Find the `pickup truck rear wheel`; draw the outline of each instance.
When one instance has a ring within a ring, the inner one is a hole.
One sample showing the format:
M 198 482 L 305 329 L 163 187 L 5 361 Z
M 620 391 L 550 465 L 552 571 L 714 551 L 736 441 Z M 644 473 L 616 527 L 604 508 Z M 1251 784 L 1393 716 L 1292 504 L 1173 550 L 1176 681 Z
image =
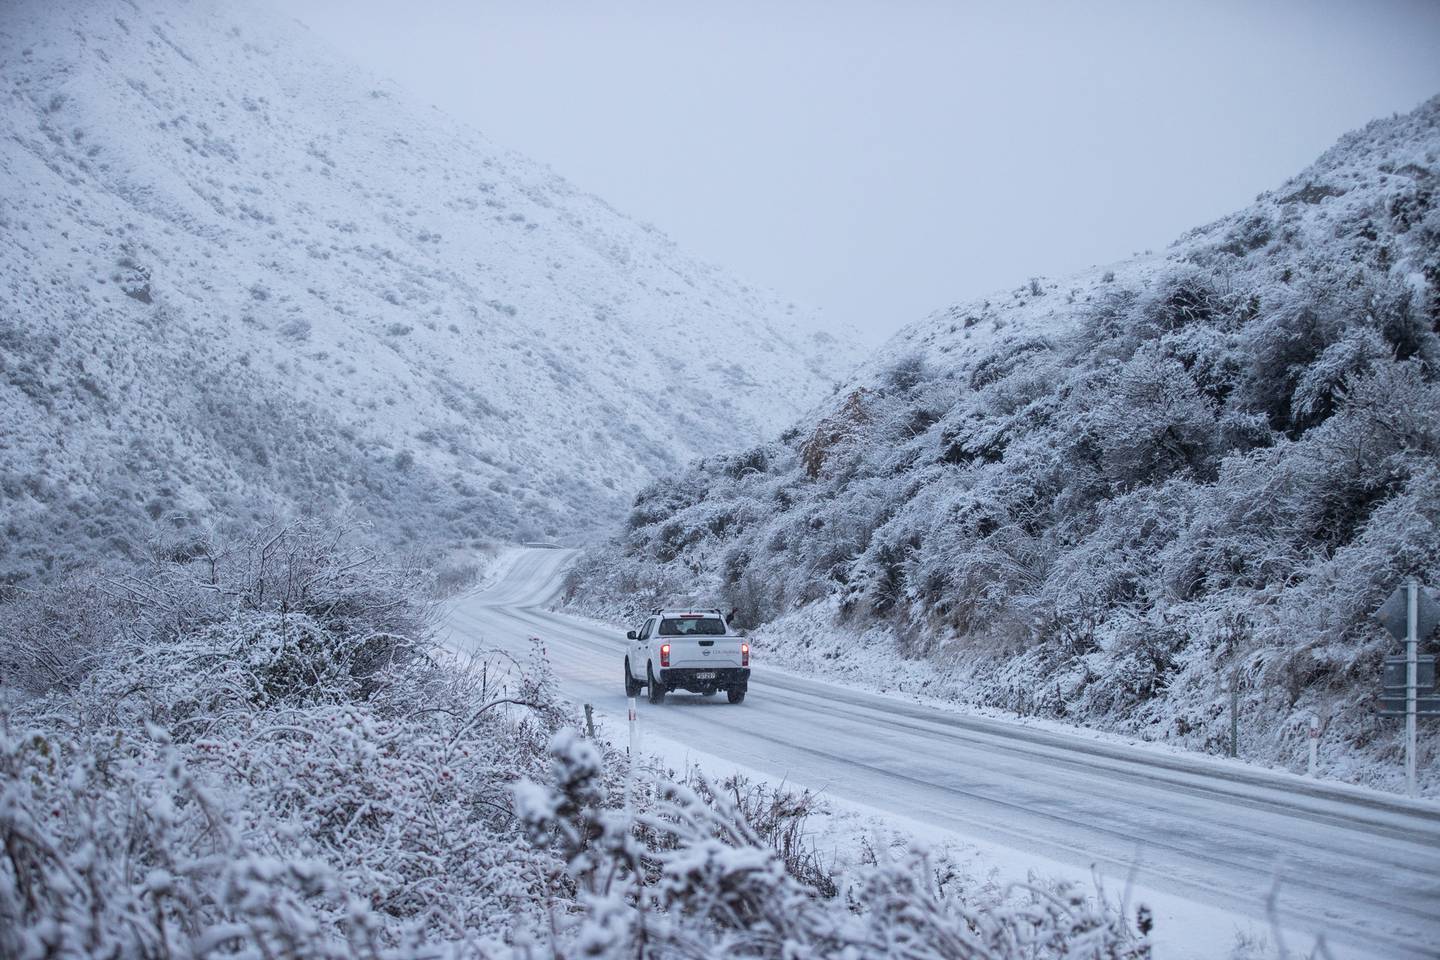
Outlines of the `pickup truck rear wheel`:
M 664 701 L 666 690 L 663 684 L 656 680 L 651 665 L 647 663 L 647 673 L 648 701 L 653 704 L 662 704 Z
M 630 662 L 627 657 L 624 663 L 624 676 L 626 697 L 633 697 L 638 696 L 644 685 L 633 677 L 631 669 Z
M 743 702 L 747 692 L 745 688 L 732 688 L 727 691 L 727 698 L 730 704 L 739 704 Z

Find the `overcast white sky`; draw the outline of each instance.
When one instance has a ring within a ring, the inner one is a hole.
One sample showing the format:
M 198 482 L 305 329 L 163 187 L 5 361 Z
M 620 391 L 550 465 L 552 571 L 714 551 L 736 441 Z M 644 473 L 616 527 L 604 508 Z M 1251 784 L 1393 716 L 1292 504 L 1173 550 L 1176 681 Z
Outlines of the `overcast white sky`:
M 1249 2 L 768 2 L 575 3 L 539 0 L 284 0 L 282 5 L 349 56 L 638 218 L 654 223 L 695 254 L 878 337 L 943 305 L 1163 245 L 1188 228 L 1224 215 L 1304 167 L 1341 134 L 1377 116 L 1406 111 L 1440 90 L 1440 3 L 1433 0 L 1253 0 Z

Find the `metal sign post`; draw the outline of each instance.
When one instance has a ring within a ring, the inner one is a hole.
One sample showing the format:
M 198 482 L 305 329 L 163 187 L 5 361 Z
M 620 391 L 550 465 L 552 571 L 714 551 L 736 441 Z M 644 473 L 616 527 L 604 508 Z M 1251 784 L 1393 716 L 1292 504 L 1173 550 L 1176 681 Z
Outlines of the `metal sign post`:
M 1417 790 L 1417 722 L 1419 716 L 1440 715 L 1440 697 L 1435 694 L 1434 658 L 1428 656 L 1422 661 L 1418 653 L 1419 640 L 1430 637 L 1440 623 L 1440 606 L 1412 577 L 1404 587 L 1396 589 L 1377 612 L 1377 616 L 1393 637 L 1404 642 L 1403 683 L 1399 674 L 1402 658 L 1387 658 L 1380 713 L 1384 716 L 1405 716 L 1405 775 L 1407 794 L 1415 797 Z
M 1417 792 L 1416 775 L 1417 732 L 1418 632 L 1418 604 L 1419 584 L 1413 577 L 1408 585 L 1406 653 L 1406 689 L 1405 769 L 1407 795 L 1414 798 Z

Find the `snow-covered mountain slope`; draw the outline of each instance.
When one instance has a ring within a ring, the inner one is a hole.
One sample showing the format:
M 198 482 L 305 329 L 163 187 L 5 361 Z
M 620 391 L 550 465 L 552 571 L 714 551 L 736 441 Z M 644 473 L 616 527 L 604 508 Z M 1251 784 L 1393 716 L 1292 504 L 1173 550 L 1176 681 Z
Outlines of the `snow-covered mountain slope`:
M 152 517 L 204 522 L 297 509 L 350 510 L 400 539 L 560 536 L 617 515 L 639 484 L 711 448 L 748 442 L 792 419 L 849 370 L 854 348 L 813 330 L 813 319 L 686 256 L 654 229 L 631 221 L 536 163 L 498 149 L 477 134 L 334 57 L 300 25 L 258 4 L 199 0 L 9 0 L 0 11 L 0 411 L 0 576 L 17 577 L 100 547 L 131 551 Z
M 893 648 L 917 661 L 881 678 L 1003 708 L 1119 728 L 1215 751 L 1230 732 L 1222 677 L 1240 677 L 1245 756 L 1303 764 L 1311 712 L 1325 723 L 1322 763 L 1341 775 L 1394 783 L 1395 727 L 1374 715 L 1382 654 L 1397 651 L 1370 613 L 1407 574 L 1440 586 L 1440 97 L 1407 115 L 1376 122 L 1344 138 L 1302 174 L 1236 214 L 1185 235 L 1164 251 L 1058 281 L 1036 279 L 990 299 L 941 311 L 900 332 L 825 409 L 766 445 L 704 460 L 642 492 L 614 545 L 594 552 L 573 578 L 576 604 L 620 618 L 670 592 L 711 592 L 738 607 L 744 620 L 774 625 L 756 641 L 757 652 L 870 679 Z

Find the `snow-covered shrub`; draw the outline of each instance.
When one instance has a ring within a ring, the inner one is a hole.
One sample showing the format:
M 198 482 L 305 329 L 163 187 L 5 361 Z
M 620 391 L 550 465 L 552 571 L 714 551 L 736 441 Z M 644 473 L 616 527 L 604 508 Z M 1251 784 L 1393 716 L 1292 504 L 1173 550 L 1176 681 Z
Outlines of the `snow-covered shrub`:
M 724 792 L 726 800 L 750 828 L 756 839 L 768 845 L 777 855 L 787 874 L 822 897 L 836 897 L 839 893 L 836 877 L 807 836 L 810 816 L 824 806 L 819 796 L 808 790 L 777 789 L 764 783 L 753 782 L 736 773 L 716 784 L 695 768 L 686 778 L 686 782 L 706 804 L 714 804 L 716 792 Z
M 127 296 L 147 305 L 153 302 L 151 287 L 151 271 L 128 254 L 121 256 L 116 262 L 116 269 L 111 278 Z
M 916 851 L 895 859 L 883 856 L 845 879 L 845 893 L 809 860 L 797 871 L 784 846 L 801 834 L 811 799 L 747 788 L 738 781 L 716 786 L 697 776 L 683 783 L 662 775 L 642 773 L 630 787 L 632 809 L 616 809 L 602 751 L 566 730 L 550 743 L 550 777 L 516 785 L 516 809 L 533 844 L 556 853 L 559 861 L 546 882 L 552 898 L 552 948 L 558 954 L 600 958 L 729 956 L 801 960 L 902 955 L 920 960 L 950 958 L 1139 960 L 1150 956 L 1150 915 L 1142 906 L 1132 915 L 1098 892 L 1061 885 L 1017 886 L 982 904 L 971 890 L 945 888 L 925 854 Z M 562 912 L 557 904 L 573 900 L 574 910 Z
M 309 340 L 312 327 L 312 322 L 303 317 L 293 317 L 280 324 L 278 331 L 282 336 L 290 340 L 303 342 Z
M 432 590 L 435 596 L 441 598 L 453 597 L 475 586 L 480 580 L 482 569 L 480 562 L 468 559 L 456 559 L 441 564 L 435 571 Z
M 507 792 L 511 781 L 538 773 L 549 737 L 563 716 L 540 669 L 521 674 L 438 665 L 429 657 L 424 595 L 409 569 L 347 547 L 342 535 L 317 526 L 273 529 L 245 544 L 160 552 L 148 567 L 100 580 L 117 599 L 111 611 L 112 635 L 83 673 L 15 704 L 0 724 L 0 956 L 210 956 L 217 952 L 289 958 L 407 954 L 426 943 L 447 943 L 457 956 L 478 956 L 539 917 L 533 906 L 544 871 L 514 826 Z
M 107 646 L 114 634 L 116 603 L 94 581 L 79 577 L 69 577 L 32 591 L 17 588 L 0 595 L 0 669 L 6 684 L 32 695 L 56 687 L 68 687 L 79 679 L 107 654 Z

